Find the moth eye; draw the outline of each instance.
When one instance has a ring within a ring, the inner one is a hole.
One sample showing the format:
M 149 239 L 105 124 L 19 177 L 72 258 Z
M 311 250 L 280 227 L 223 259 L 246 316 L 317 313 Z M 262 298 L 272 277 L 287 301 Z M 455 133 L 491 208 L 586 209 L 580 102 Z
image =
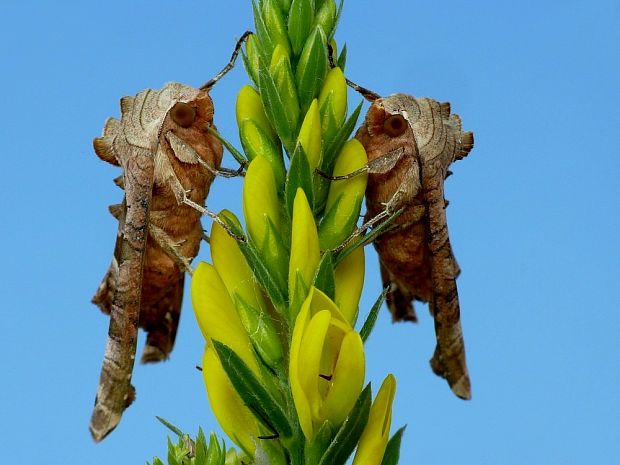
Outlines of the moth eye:
M 408 124 L 406 119 L 400 114 L 396 114 L 387 118 L 384 123 L 384 129 L 385 133 L 391 137 L 397 137 L 401 135 L 406 131 Z
M 190 105 L 186 103 L 182 102 L 178 102 L 171 108 L 170 114 L 174 122 L 183 128 L 187 128 L 193 124 L 196 118 L 196 109 Z

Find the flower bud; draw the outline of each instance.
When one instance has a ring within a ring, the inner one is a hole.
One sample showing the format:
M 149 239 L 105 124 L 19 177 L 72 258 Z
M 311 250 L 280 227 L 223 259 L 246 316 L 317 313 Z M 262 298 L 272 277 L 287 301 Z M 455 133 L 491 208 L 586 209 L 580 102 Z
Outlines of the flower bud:
M 275 131 L 265 113 L 262 101 L 258 92 L 251 85 L 245 85 L 238 93 L 236 105 L 236 117 L 237 123 L 240 128 L 245 121 L 251 121 L 256 125 L 267 135 L 274 145 L 279 145 L 279 139 Z
M 296 130 L 300 115 L 300 106 L 295 82 L 291 66 L 289 53 L 282 45 L 277 45 L 273 52 L 269 70 L 279 94 L 283 104 L 288 125 L 292 132 Z
M 279 45 L 285 49 L 288 55 L 290 55 L 290 46 L 286 24 L 284 19 L 284 15 L 278 0 L 262 0 L 262 16 L 271 41 L 276 47 Z
M 335 268 L 335 303 L 339 308 L 343 315 L 352 326 L 356 323 L 358 313 L 359 303 L 364 281 L 365 269 L 365 256 L 363 247 L 358 247 L 344 258 L 340 264 Z
M 240 319 L 256 350 L 264 361 L 273 368 L 278 367 L 283 357 L 283 351 L 279 336 L 268 314 L 262 291 L 236 241 L 218 224 L 214 223 L 210 237 L 211 252 L 213 263 L 233 301 Z M 239 223 L 231 212 L 224 211 L 219 214 Z
M 396 381 L 394 376 L 390 374 L 385 379 L 371 407 L 367 424 L 361 437 L 353 463 L 353 465 L 381 465 L 383 457 L 389 437 L 392 413 L 392 405 L 395 394 L 396 386 Z
M 285 169 L 281 150 L 279 146 L 274 145 L 272 141 L 265 131 L 262 130 L 260 126 L 251 120 L 246 120 L 239 124 L 240 139 L 245 153 L 250 161 L 260 155 L 266 159 L 271 165 L 278 192 L 282 190 L 284 186 L 285 176 Z
M 313 214 L 303 189 L 298 188 L 294 199 L 292 221 L 291 251 L 290 255 L 288 279 L 290 308 L 291 312 L 290 317 L 293 321 L 312 284 L 320 259 L 319 239 Z
M 321 123 L 317 99 L 314 99 L 311 104 L 304 118 L 298 137 L 298 142 L 301 143 L 309 163 L 311 172 L 313 172 L 320 165 L 321 159 L 322 140 Z
M 259 81 L 258 81 L 259 59 L 260 61 L 259 53 L 257 49 L 257 39 L 254 33 L 247 38 L 246 43 L 246 50 L 244 62 L 247 71 L 252 81 L 257 86 Z
M 326 213 L 320 225 L 319 234 L 321 249 L 332 249 L 339 246 L 354 230 L 358 220 L 367 180 L 367 173 L 364 172 L 349 179 L 332 181 L 330 185 L 325 211 Z M 334 168 L 333 175 L 338 176 L 346 175 L 366 165 L 367 161 L 367 155 L 361 143 L 356 139 L 352 139 L 345 144 L 339 155 Z
M 324 0 L 322 5 L 319 8 L 316 14 L 314 21 L 315 26 L 320 26 L 323 30 L 327 36 L 330 36 L 334 27 L 335 23 L 336 16 L 337 10 L 336 5 L 334 0 Z
M 314 0 L 292 0 L 288 18 L 288 34 L 291 42 L 293 54 L 298 57 L 313 25 L 314 15 Z
M 347 89 L 346 80 L 341 69 L 336 67 L 329 71 L 322 86 L 319 96 L 319 105 L 320 109 L 323 133 L 326 141 L 331 141 L 340 128 L 345 119 L 347 111 Z

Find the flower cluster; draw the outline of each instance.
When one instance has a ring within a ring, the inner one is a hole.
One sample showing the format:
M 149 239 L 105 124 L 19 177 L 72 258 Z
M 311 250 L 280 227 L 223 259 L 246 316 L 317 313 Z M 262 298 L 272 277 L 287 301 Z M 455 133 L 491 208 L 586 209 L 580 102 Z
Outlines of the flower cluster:
M 231 211 L 222 211 L 210 234 L 212 264 L 200 263 L 193 274 L 191 290 L 195 314 L 206 343 L 202 367 L 209 402 L 224 431 L 253 464 L 344 464 L 355 450 L 354 465 L 396 465 L 400 432 L 388 443 L 396 379 L 388 374 L 373 402 L 369 384 L 366 388 L 364 344 L 382 301 L 378 300 L 361 330 L 356 329 L 364 277 L 364 249 L 350 239 L 357 226 L 366 184 L 366 174 L 334 181 L 367 165 L 367 156 L 360 142 L 351 138 L 362 104 L 347 118 L 347 86 L 343 72 L 346 48 L 331 66 L 329 53 L 336 48 L 332 38 L 339 13 L 334 0 L 253 0 L 256 33 L 248 39 L 243 57 L 252 85 L 243 86 L 237 97 L 236 114 L 240 139 L 247 160 L 242 203 L 245 228 Z

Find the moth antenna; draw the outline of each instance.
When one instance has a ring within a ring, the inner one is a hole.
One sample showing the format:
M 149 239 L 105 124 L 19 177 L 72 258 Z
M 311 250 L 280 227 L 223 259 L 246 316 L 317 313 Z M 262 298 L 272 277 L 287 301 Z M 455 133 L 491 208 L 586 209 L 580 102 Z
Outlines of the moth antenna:
M 382 97 L 380 95 L 366 88 L 359 85 L 345 77 L 347 85 L 359 93 L 368 101 L 372 103 Z M 337 67 L 334 58 L 334 50 L 331 44 L 328 43 L 328 56 L 330 67 L 333 68 Z
M 247 38 L 254 33 L 250 31 L 245 31 L 242 35 L 237 42 L 229 62 L 216 76 L 200 87 L 200 90 L 208 90 L 233 68 L 236 60 L 243 44 L 247 39 Z

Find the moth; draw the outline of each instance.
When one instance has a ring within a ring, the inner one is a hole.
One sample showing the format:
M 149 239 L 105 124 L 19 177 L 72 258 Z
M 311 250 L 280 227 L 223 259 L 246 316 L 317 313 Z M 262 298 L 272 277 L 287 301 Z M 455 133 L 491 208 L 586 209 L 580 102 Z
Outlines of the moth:
M 210 187 L 222 159 L 223 149 L 220 142 L 209 130 L 213 125 L 214 107 L 206 87 L 198 89 L 177 83 L 170 83 L 159 90 L 146 89 L 133 97 L 123 97 L 120 102 L 121 119 L 110 118 L 106 121 L 102 136 L 94 139 L 94 151 L 100 159 L 122 168 L 122 175 L 114 181 L 124 192 L 123 203 L 110 206 L 110 212 L 120 222 L 112 262 L 92 301 L 105 313 L 110 314 L 110 326 L 95 404 L 90 424 L 90 431 L 95 441 L 100 441 L 117 426 L 123 412 L 133 401 L 135 394 L 131 379 L 135 356 L 138 325 L 148 333 L 141 361 L 146 364 L 167 359 L 174 344 L 181 308 L 185 271 L 191 272 L 190 262 L 197 255 L 203 233 L 200 219 Z
M 450 103 L 440 103 L 429 98 L 416 98 L 402 93 L 383 98 L 376 98 L 368 111 L 365 121 L 356 134 L 357 139 L 364 145 L 369 159 L 369 174 L 366 194 L 367 220 L 387 211 L 403 210 L 395 219 L 391 229 L 379 235 L 374 241 L 379 257 L 382 280 L 385 287 L 389 287 L 387 303 L 394 321 L 417 321 L 413 306 L 413 300 L 428 302 L 435 323 L 436 347 L 430 364 L 434 372 L 447 380 L 452 390 L 459 398 L 471 399 L 470 380 L 466 364 L 465 351 L 456 281 L 460 271 L 451 247 L 448 233 L 446 213 L 447 202 L 444 196 L 444 181 L 450 173 L 449 168 L 452 163 L 465 157 L 473 147 L 473 132 L 462 132 L 460 116 L 451 113 Z

